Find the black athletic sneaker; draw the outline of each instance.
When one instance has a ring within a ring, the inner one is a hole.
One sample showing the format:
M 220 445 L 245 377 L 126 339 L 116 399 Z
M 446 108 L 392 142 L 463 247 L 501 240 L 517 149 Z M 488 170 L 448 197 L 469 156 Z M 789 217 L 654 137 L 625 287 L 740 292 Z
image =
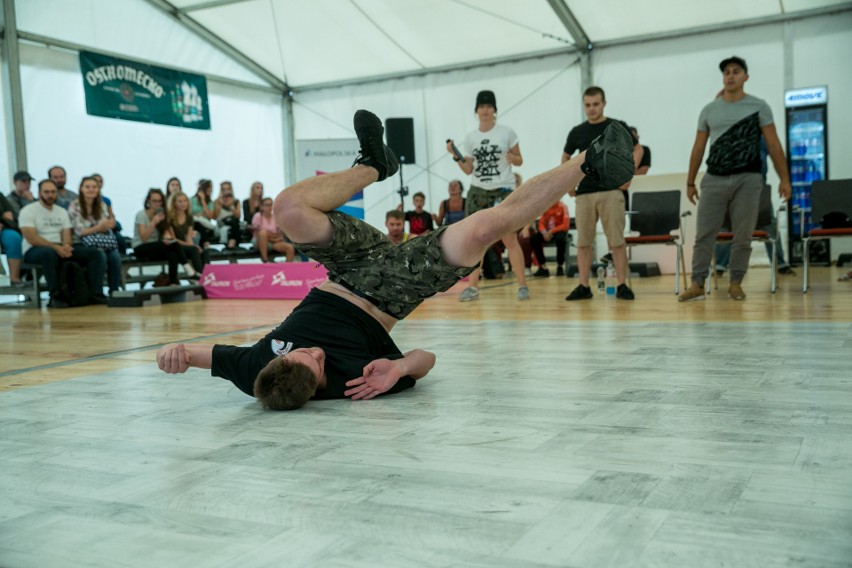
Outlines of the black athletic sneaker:
M 624 300 L 634 300 L 635 296 L 631 289 L 625 284 L 621 284 L 617 286 L 616 294 L 616 298 Z
M 384 144 L 383 138 L 384 130 L 381 120 L 374 114 L 366 110 L 359 110 L 355 113 L 353 121 L 356 134 L 360 144 L 360 153 L 353 165 L 361 164 L 373 167 L 379 173 L 378 182 L 394 175 L 399 170 L 399 163 L 393 151 Z
M 581 166 L 582 171 L 588 176 L 598 181 L 602 187 L 615 189 L 632 179 L 635 169 L 633 158 L 633 151 L 634 141 L 628 130 L 619 121 L 613 121 L 607 126 L 602 135 L 593 140 L 586 152 L 585 162 Z
M 535 277 L 549 277 L 550 273 L 548 269 L 546 268 L 541 268 L 541 267 L 532 275 Z
M 574 301 L 579 300 L 592 299 L 593 297 L 590 287 L 580 284 L 564 299 L 567 301 Z
M 564 270 L 562 266 L 561 265 L 557 268 L 557 272 L 556 275 L 559 276 L 563 276 L 564 274 Z

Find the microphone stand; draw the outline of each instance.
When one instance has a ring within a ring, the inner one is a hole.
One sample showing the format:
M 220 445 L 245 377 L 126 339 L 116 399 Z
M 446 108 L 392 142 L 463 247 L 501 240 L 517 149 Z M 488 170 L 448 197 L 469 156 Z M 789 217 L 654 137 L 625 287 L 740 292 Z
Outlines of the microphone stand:
M 404 156 L 401 156 L 399 166 L 399 175 L 400 187 L 398 193 L 400 196 L 402 210 L 404 210 L 404 197 L 408 195 L 409 191 L 408 187 L 404 185 L 403 176 L 403 164 Z

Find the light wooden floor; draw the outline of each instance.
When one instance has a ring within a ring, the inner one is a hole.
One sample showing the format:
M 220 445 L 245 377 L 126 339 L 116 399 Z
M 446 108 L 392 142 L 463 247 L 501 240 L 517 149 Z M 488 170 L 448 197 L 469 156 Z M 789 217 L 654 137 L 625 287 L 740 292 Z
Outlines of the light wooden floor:
M 478 302 L 461 305 L 451 293 L 431 299 L 392 333 L 402 349 L 421 347 L 438 353 L 437 368 L 412 391 L 369 402 L 325 401 L 291 413 L 266 412 L 229 384 L 198 370 L 176 378 L 159 373 L 152 361 L 155 347 L 170 341 L 252 342 L 280 321 L 296 302 L 210 301 L 140 309 L 1 310 L 0 422 L 0 566 L 362 566 L 569 567 L 852 566 L 852 284 L 836 282 L 837 269 L 815 269 L 810 294 L 802 296 L 800 277 L 781 277 L 779 292 L 770 296 L 768 270 L 752 269 L 746 283 L 747 301 L 737 303 L 725 297 L 726 282 L 706 301 L 677 304 L 671 277 L 634 279 L 635 303 L 600 298 L 577 304 L 562 301 L 577 280 L 560 278 L 531 281 L 532 301 L 516 303 L 514 283 L 490 283 Z

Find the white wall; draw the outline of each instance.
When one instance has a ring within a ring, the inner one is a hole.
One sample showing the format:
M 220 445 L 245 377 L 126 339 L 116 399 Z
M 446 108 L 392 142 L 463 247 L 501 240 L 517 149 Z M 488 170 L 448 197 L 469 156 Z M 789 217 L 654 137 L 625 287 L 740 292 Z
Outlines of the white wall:
M 258 180 L 264 183 L 267 193 L 276 193 L 284 185 L 282 118 L 281 97 L 265 92 L 208 81 L 211 122 L 211 131 L 197 130 L 90 116 L 86 114 L 83 86 L 76 53 L 28 45 L 21 45 L 21 69 L 29 169 L 37 180 L 43 179 L 52 165 L 62 165 L 68 173 L 68 187 L 76 191 L 81 177 L 97 172 L 105 177 L 105 194 L 113 200 L 115 213 L 125 227 L 125 234 L 131 234 L 134 214 L 142 207 L 142 201 L 149 187 L 165 188 L 166 180 L 172 176 L 180 177 L 185 191 L 194 193 L 197 179 L 210 178 L 216 183 L 226 179 L 233 182 L 236 195 L 241 198 L 247 196 L 252 182 Z

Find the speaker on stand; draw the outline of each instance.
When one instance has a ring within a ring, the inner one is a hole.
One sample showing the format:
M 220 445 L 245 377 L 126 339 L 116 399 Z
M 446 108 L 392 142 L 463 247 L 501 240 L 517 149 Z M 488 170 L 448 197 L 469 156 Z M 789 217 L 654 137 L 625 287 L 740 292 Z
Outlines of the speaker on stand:
M 404 185 L 403 168 L 404 164 L 412 164 L 416 163 L 414 141 L 413 118 L 389 118 L 385 120 L 385 128 L 387 143 L 388 147 L 393 150 L 397 157 L 400 165 L 399 172 L 400 188 L 398 192 L 404 208 L 404 197 L 409 194 L 407 186 Z

